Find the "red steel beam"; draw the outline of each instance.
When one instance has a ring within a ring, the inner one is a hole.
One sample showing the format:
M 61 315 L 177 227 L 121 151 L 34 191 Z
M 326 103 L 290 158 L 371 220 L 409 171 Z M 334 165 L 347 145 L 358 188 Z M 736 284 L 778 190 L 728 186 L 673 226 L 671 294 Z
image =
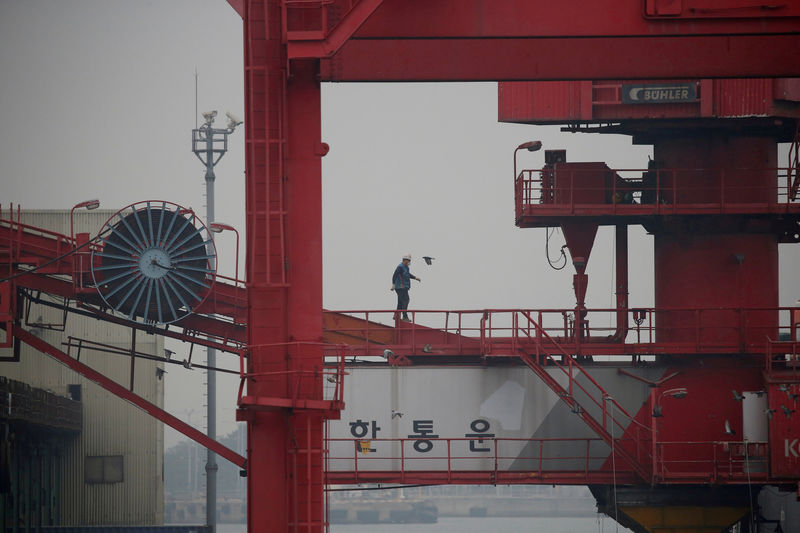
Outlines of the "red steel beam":
M 361 0 L 350 10 L 330 33 L 321 40 L 302 40 L 293 38 L 292 32 L 288 33 L 288 54 L 291 59 L 328 57 L 334 54 L 361 26 L 381 4 L 383 0 Z
M 772 35 L 797 31 L 800 20 L 800 5 L 795 2 L 784 2 L 782 8 L 771 11 L 757 7 L 752 1 L 753 8 L 719 9 L 702 17 L 694 16 L 700 9 L 663 16 L 647 16 L 642 0 L 595 0 L 591 2 L 554 2 L 545 0 L 384 0 L 383 4 L 355 35 L 356 39 L 371 38 L 397 39 L 442 38 L 461 38 L 486 39 L 530 36 L 547 38 L 554 37 L 580 38 L 603 37 L 723 35 L 733 37 L 749 34 Z M 717 3 L 735 3 L 728 0 L 717 0 Z
M 321 59 L 321 78 L 326 81 L 472 81 L 746 77 L 791 77 L 800 75 L 800 65 L 795 59 L 800 51 L 800 9 L 794 5 L 775 10 L 743 9 L 698 15 L 697 11 L 661 16 L 645 16 L 641 2 L 610 0 L 568 3 L 539 0 L 385 0 L 347 42 L 328 60 L 332 47 L 316 46 L 314 51 Z M 294 39 L 288 34 L 289 57 L 307 57 L 312 54 L 309 44 Z M 355 8 L 365 9 L 363 0 Z
M 525 37 L 484 39 L 464 38 L 442 39 L 350 39 L 336 55 L 321 62 L 322 81 L 520 81 L 531 80 L 717 78 L 800 77 L 800 33 L 790 35 L 686 36 L 565 38 L 537 38 Z
M 245 326 L 218 319 L 211 316 L 206 316 L 198 314 L 191 314 L 172 325 L 173 328 L 181 328 L 189 332 L 199 332 L 212 335 L 222 342 L 206 339 L 201 336 L 187 334 L 176 329 L 158 328 L 151 325 L 131 321 L 123 317 L 100 311 L 96 308 L 88 305 L 82 305 L 85 310 L 92 313 L 99 319 L 141 330 L 150 333 L 154 333 L 187 342 L 191 342 L 229 352 L 238 352 L 238 345 L 245 342 Z M 65 280 L 34 273 L 29 274 L 15 268 L 12 273 L 24 274 L 14 280 L 16 285 L 35 291 L 40 291 L 69 300 L 76 299 L 75 288 L 72 282 Z M 99 306 L 99 298 L 88 299 Z M 208 297 L 206 301 L 215 299 L 213 294 Z M 210 303 L 207 308 L 213 308 L 214 303 Z M 225 307 L 218 307 L 219 311 L 224 311 Z M 238 309 L 234 309 L 237 316 L 240 312 Z M 85 293 L 82 298 L 88 298 Z M 214 290 L 218 289 L 218 282 Z
M 247 463 L 246 459 L 237 453 L 216 441 L 157 406 L 88 366 L 80 362 L 21 328 L 14 328 L 14 335 L 19 339 L 35 349 L 49 355 L 74 371 L 119 397 L 135 405 L 157 419 L 228 460 L 241 468 L 245 468 Z
M 324 81 L 469 81 L 536 80 L 750 77 L 790 77 L 800 75 L 800 65 L 795 59 L 800 51 L 800 8 L 790 5 L 771 10 L 752 8 L 677 11 L 665 16 L 648 12 L 640 2 L 609 0 L 565 4 L 543 0 L 358 0 L 326 35 L 319 27 L 293 28 L 285 34 L 288 59 L 322 58 L 321 74 Z M 345 8 L 344 2 L 309 4 L 302 9 L 324 11 Z M 243 0 L 228 0 L 237 12 L 244 16 Z M 288 2 L 280 2 L 285 14 Z M 322 35 L 310 41 L 308 35 Z

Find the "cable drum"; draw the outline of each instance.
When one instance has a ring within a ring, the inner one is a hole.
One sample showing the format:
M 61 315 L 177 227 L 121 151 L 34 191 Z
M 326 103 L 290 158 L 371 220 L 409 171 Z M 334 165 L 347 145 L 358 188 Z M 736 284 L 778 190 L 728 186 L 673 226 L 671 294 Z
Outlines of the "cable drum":
M 172 323 L 192 313 L 205 300 L 215 280 L 214 268 L 216 251 L 207 229 L 193 212 L 176 204 L 160 201 L 148 201 L 132 204 L 112 215 L 103 227 L 101 247 L 93 253 L 91 265 L 94 284 L 105 303 L 116 312 L 136 321 L 164 324 Z

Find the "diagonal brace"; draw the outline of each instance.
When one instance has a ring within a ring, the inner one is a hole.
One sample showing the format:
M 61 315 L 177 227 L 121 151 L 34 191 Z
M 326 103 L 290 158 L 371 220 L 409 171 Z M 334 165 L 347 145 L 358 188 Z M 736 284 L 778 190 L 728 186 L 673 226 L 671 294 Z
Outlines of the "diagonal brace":
M 46 342 L 38 338 L 22 328 L 14 328 L 14 335 L 19 339 L 35 349 L 47 354 L 81 375 L 119 397 L 135 405 L 149 414 L 241 468 L 246 468 L 247 459 L 215 440 L 211 439 L 201 432 L 177 418 L 169 413 L 88 366 L 80 362 Z
M 344 17 L 323 40 L 293 40 L 291 31 L 288 36 L 288 59 L 313 58 L 323 58 L 333 56 L 375 11 L 381 4 L 383 0 L 360 0 Z
M 619 454 L 625 462 L 629 464 L 640 477 L 645 480 L 651 479 L 649 473 L 640 462 L 625 449 L 614 445 L 614 440 L 605 427 L 591 416 L 586 409 L 581 408 L 579 403 L 548 373 L 527 354 L 521 353 L 520 357 L 525 364 L 566 403 L 570 406 L 585 423 L 607 444 L 611 447 L 614 452 Z M 612 419 L 610 423 L 613 424 L 616 422 Z

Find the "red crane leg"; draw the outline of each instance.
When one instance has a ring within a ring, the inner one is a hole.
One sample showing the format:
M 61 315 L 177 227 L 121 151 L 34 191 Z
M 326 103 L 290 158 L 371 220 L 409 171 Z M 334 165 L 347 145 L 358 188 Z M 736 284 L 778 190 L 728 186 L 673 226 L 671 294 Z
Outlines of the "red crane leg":
M 323 362 L 322 351 L 322 223 L 321 155 L 325 153 L 321 140 L 321 99 L 317 60 L 293 61 L 288 87 L 288 125 L 287 237 L 289 296 L 287 303 L 289 339 L 293 342 L 289 350 L 290 369 L 295 372 L 295 389 L 300 398 L 322 399 L 321 371 Z M 322 444 L 323 416 L 320 410 L 307 410 L 289 417 L 291 443 L 287 458 L 292 458 L 295 491 L 290 496 L 290 509 L 297 509 L 297 515 L 294 519 L 299 531 L 323 532 L 323 479 Z
M 285 65 L 281 52 L 281 19 L 279 2 L 247 1 L 244 7 L 245 87 L 246 127 L 246 203 L 248 311 L 247 341 L 249 354 L 247 365 L 247 394 L 255 397 L 269 395 L 281 398 L 287 396 L 286 363 L 286 302 L 288 295 L 285 279 L 282 241 L 283 209 L 282 186 L 284 141 L 282 128 L 284 111 Z M 241 410 L 237 417 L 248 421 L 248 531 L 256 531 L 260 525 L 272 524 L 276 532 L 288 532 L 288 513 L 286 455 L 289 430 L 285 413 L 279 410 L 267 411 Z
M 324 526 L 322 445 L 323 411 L 298 408 L 307 400 L 321 400 L 322 333 L 321 156 L 324 152 L 321 137 L 320 91 L 317 61 L 294 62 L 290 77 L 286 72 L 286 48 L 281 39 L 281 1 L 246 1 L 245 6 L 245 59 L 246 127 L 248 320 L 248 375 L 246 400 L 241 403 L 239 418 L 248 420 L 248 530 L 322 532 Z

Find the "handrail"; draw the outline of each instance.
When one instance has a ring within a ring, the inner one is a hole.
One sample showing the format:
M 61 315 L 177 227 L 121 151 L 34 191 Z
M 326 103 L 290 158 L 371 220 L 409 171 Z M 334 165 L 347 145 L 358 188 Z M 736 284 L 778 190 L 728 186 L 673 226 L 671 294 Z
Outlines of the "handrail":
M 478 437 L 432 438 L 425 437 L 411 438 L 379 438 L 369 439 L 328 437 L 326 444 L 332 471 L 337 469 L 336 461 L 352 462 L 353 471 L 373 469 L 379 463 L 390 463 L 398 461 L 404 470 L 413 470 L 415 466 L 443 465 L 442 471 L 451 471 L 464 464 L 482 463 L 490 466 L 489 470 L 511 470 L 500 465 L 511 466 L 512 462 L 528 461 L 538 465 L 536 471 L 546 471 L 545 467 L 553 464 L 579 461 L 582 465 L 581 471 L 588 471 L 590 461 L 601 461 L 609 464 L 610 448 L 604 453 L 593 452 L 592 444 L 604 445 L 602 438 L 525 438 L 493 437 L 480 439 L 481 452 L 470 451 L 470 444 L 475 442 Z M 424 453 L 417 451 L 413 446 L 420 440 L 431 443 Z M 568 444 L 580 444 L 573 448 L 584 450 L 582 454 L 572 455 Z M 519 451 L 529 448 L 537 452 L 532 455 L 520 455 Z M 633 472 L 620 466 L 619 471 Z M 477 469 L 488 470 L 483 466 Z
M 457 473 L 482 472 L 489 478 L 496 479 L 505 474 L 516 473 L 529 477 L 542 478 L 549 473 L 575 477 L 576 482 L 598 474 L 632 475 L 636 473 L 622 461 L 612 462 L 609 448 L 597 449 L 604 442 L 599 438 L 517 438 L 495 437 L 482 439 L 480 452 L 470 451 L 470 444 L 475 438 L 464 437 L 452 438 L 424 438 L 432 444 L 424 453 L 414 450 L 414 444 L 420 438 L 379 438 L 369 439 L 328 437 L 325 442 L 328 452 L 329 472 L 340 477 L 350 472 L 356 479 L 366 479 L 370 472 L 384 474 L 397 473 L 400 480 L 420 471 L 431 477 L 437 473 L 442 480 L 452 480 Z M 699 480 L 722 483 L 746 483 L 748 479 L 762 481 L 769 478 L 766 455 L 768 443 L 744 441 L 670 441 L 657 443 L 660 450 L 657 468 L 662 483 L 685 483 Z M 765 467 L 760 473 L 755 467 Z
M 714 482 L 722 480 L 743 482 L 762 481 L 769 478 L 769 443 L 757 441 L 660 441 L 656 444 L 660 450 L 658 454 L 658 466 L 660 479 L 666 482 L 677 480 L 693 479 Z
M 708 353 L 764 353 L 769 339 L 799 340 L 797 328 L 792 322 L 794 314 L 800 312 L 800 307 L 715 307 L 699 308 L 677 307 L 639 307 L 624 310 L 629 329 L 625 338 L 615 339 L 617 308 L 586 309 L 580 340 L 568 321 L 575 309 L 409 310 L 411 323 L 397 323 L 393 318 L 396 310 L 368 310 L 325 311 L 324 334 L 345 336 L 349 345 L 362 347 L 359 355 L 382 356 L 384 349 L 400 349 L 407 355 L 479 355 L 487 357 L 516 357 L 521 349 L 533 354 L 536 349 L 552 354 L 575 353 L 618 355 L 683 352 Z M 539 325 L 540 331 L 517 317 L 528 315 Z M 663 318 L 673 319 L 665 325 Z
M 310 386 L 312 393 L 307 399 L 320 402 L 325 402 L 333 409 L 341 409 L 344 404 L 344 390 L 345 362 L 347 346 L 341 344 L 333 345 L 324 343 L 294 341 L 290 342 L 259 345 L 251 345 L 239 351 L 239 385 L 237 395 L 237 405 L 243 405 L 247 396 L 244 385 L 254 378 L 272 376 L 285 376 L 287 388 L 290 397 L 280 399 L 294 402 L 298 400 L 301 390 Z M 325 366 L 308 369 L 285 370 L 266 372 L 249 372 L 246 360 L 251 351 L 258 349 L 297 346 L 317 346 L 334 350 L 334 355 L 326 354 L 327 360 Z M 335 357 L 334 362 L 330 361 L 330 357 Z
M 750 213 L 800 211 L 800 200 L 796 196 L 797 178 L 793 179 L 796 170 L 791 167 L 722 169 L 710 168 L 611 169 L 606 167 L 578 168 L 565 165 L 537 170 L 522 170 L 515 179 L 515 203 L 517 220 L 524 216 L 556 210 L 561 214 L 592 213 L 602 207 L 602 213 L 639 215 L 674 214 L 684 212 L 721 213 Z M 758 180 L 746 179 L 749 174 L 756 174 Z M 630 173 L 636 173 L 637 177 L 630 177 Z
M 610 401 L 618 411 L 631 421 L 641 425 L 635 418 L 625 410 L 623 406 L 607 393 L 599 383 L 575 361 L 573 357 L 558 343 L 546 332 L 538 322 L 533 320 L 528 312 L 524 311 L 519 311 L 534 327 L 538 333 L 552 343 L 568 362 L 567 369 L 548 352 L 544 352 L 544 356 L 557 368 L 567 376 L 570 387 L 570 394 L 573 385 L 577 385 L 580 390 L 584 392 L 589 399 L 603 412 L 604 422 L 606 417 L 606 410 L 604 401 Z M 601 401 L 597 401 L 591 393 L 579 382 L 574 379 L 573 367 L 577 367 L 581 372 L 601 393 L 602 397 Z M 537 346 L 537 356 L 540 352 L 541 342 Z M 617 422 L 618 425 L 621 429 L 625 428 Z M 612 422 L 616 421 L 612 415 Z M 515 331 L 515 336 L 519 333 Z
M 787 183 L 789 183 L 789 198 L 796 201 L 798 190 L 800 187 L 800 123 L 796 127 L 793 141 L 790 145 L 788 155 L 789 166 L 787 174 Z

